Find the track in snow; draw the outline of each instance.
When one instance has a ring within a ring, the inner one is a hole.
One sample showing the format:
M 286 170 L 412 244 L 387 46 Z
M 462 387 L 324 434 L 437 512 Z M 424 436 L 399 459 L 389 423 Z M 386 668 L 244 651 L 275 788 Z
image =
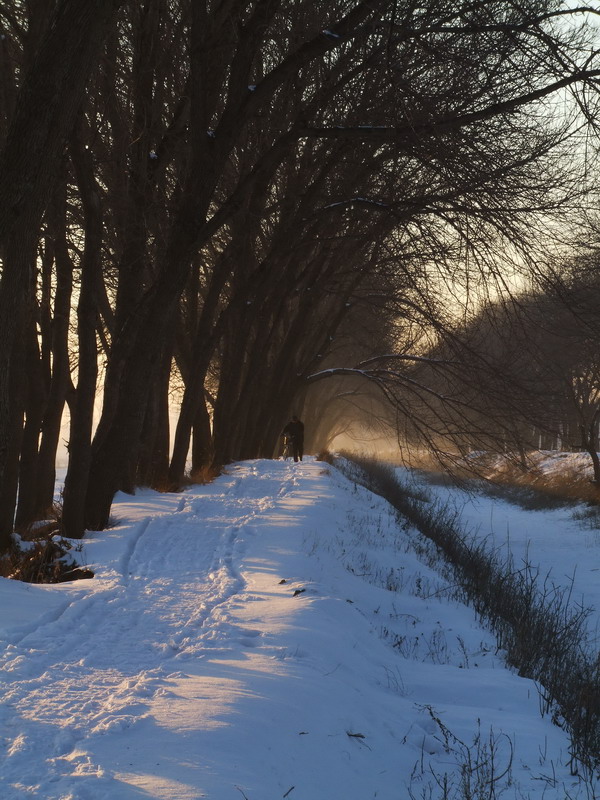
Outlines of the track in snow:
M 231 631 L 226 603 L 245 589 L 240 567 L 245 538 L 254 534 L 253 524 L 295 486 L 293 467 L 274 461 L 270 470 L 248 463 L 237 467 L 197 495 L 192 487 L 181 499 L 175 512 L 142 518 L 131 530 L 115 576 L 103 588 L 101 575 L 87 593 L 84 584 L 73 600 L 60 607 L 56 617 L 8 640 L 0 661 L 0 726 L 4 733 L 6 755 L 1 769 L 4 780 L 21 788 L 15 796 L 64 797 L 60 794 L 37 794 L 33 764 L 39 764 L 39 780 L 60 780 L 68 760 L 71 770 L 83 774 L 94 769 L 77 743 L 91 735 L 127 728 L 144 715 L 147 699 L 160 693 L 170 675 L 164 662 L 171 657 L 175 673 L 179 661 L 198 657 L 205 648 L 226 647 L 230 635 L 240 636 L 239 630 Z M 41 732 L 31 736 L 31 723 L 34 718 Z M 254 634 L 251 630 L 240 633 L 250 643 Z M 20 782 L 20 775 L 28 775 L 27 785 Z

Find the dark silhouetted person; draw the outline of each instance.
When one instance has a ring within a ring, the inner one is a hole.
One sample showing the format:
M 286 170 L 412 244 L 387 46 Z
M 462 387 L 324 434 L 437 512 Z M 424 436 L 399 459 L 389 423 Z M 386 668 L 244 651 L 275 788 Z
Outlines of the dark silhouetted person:
M 304 424 L 300 421 L 298 417 L 294 415 L 283 430 L 282 435 L 289 438 L 291 441 L 292 451 L 293 457 L 295 462 L 302 461 L 303 456 L 304 438 Z

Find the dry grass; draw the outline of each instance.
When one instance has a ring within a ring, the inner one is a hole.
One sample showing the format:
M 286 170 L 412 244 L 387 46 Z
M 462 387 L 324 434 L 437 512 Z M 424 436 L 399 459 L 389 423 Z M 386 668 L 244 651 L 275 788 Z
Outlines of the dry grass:
M 458 589 L 457 598 L 470 603 L 496 636 L 500 648 L 507 652 L 507 660 L 522 675 L 532 679 L 539 684 L 542 712 L 551 714 L 555 722 L 568 730 L 571 737 L 572 771 L 580 769 L 591 774 L 600 767 L 600 657 L 588 639 L 586 621 L 589 614 L 588 609 L 570 606 L 570 589 L 557 589 L 531 564 L 517 568 L 510 557 L 503 559 L 483 542 L 467 537 L 461 529 L 456 512 L 411 495 L 397 478 L 392 466 L 372 461 L 346 458 L 334 461 L 347 476 L 383 497 L 424 535 L 435 543 L 454 572 Z
M 454 453 L 440 451 L 434 454 L 418 451 L 408 453 L 402 464 L 423 472 L 426 480 L 444 485 L 451 484 L 477 489 L 530 509 L 550 508 L 582 502 L 600 506 L 600 488 L 593 483 L 593 472 L 590 458 L 586 453 L 530 451 L 524 454 L 514 454 L 474 453 L 464 456 Z
M 74 546 L 71 541 L 65 539 L 57 532 L 55 524 L 49 524 L 43 528 L 36 528 L 35 539 L 21 540 L 15 538 L 12 546 L 0 561 L 0 575 L 6 578 L 31 583 L 59 583 L 82 579 L 92 578 L 94 573 L 77 562 L 73 557 Z
M 191 471 L 188 476 L 190 484 L 201 485 L 209 484 L 222 474 L 223 470 L 220 468 L 213 466 L 205 466 Z
M 205 466 L 191 471 L 185 474 L 180 483 L 174 483 L 166 478 L 161 482 L 154 482 L 151 488 L 162 493 L 169 493 L 180 492 L 188 486 L 209 484 L 222 473 L 222 469 L 212 466 Z
M 0 559 L 0 576 L 29 583 L 58 583 L 90 578 L 95 574 L 84 566 L 72 555 L 82 550 L 82 542 L 75 544 L 62 536 L 62 504 L 59 500 L 47 511 L 46 519 L 34 522 L 26 529 L 14 535 L 10 549 Z
M 582 501 L 594 504 L 600 504 L 600 490 L 591 480 L 590 467 L 584 460 L 574 464 L 567 457 L 561 458 L 561 454 L 556 454 L 557 468 L 550 471 L 543 470 L 540 464 L 542 455 L 533 453 L 528 456 L 527 467 L 522 466 L 509 459 L 497 459 L 485 469 L 486 479 L 500 485 L 527 488 L 551 497 L 561 498 L 573 501 Z

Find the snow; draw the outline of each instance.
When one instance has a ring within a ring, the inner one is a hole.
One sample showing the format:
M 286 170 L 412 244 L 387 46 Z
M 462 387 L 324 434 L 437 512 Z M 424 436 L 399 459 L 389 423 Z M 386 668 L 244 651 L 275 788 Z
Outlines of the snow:
M 115 497 L 113 529 L 87 533 L 81 557 L 95 572 L 95 578 L 70 584 L 33 586 L 0 579 L 1 692 L 0 723 L 3 746 L 0 787 L 4 800 L 50 800 L 212 800 L 289 798 L 293 800 L 398 800 L 442 797 L 437 781 L 446 773 L 457 798 L 461 766 L 469 758 L 480 765 L 471 776 L 483 779 L 492 752 L 502 797 L 561 800 L 591 796 L 567 768 L 569 743 L 566 733 L 540 715 L 537 687 L 506 668 L 490 634 L 481 628 L 472 610 L 446 598 L 444 580 L 416 556 L 417 532 L 399 525 L 385 503 L 326 465 L 309 459 L 301 463 L 262 460 L 237 463 L 210 485 L 191 487 L 179 495 L 143 491 Z M 599 564 L 598 550 L 585 545 L 578 553 Z
M 428 485 L 425 489 L 444 507 L 448 507 L 459 514 L 462 528 L 477 538 L 483 538 L 491 549 L 501 554 L 511 555 L 518 569 L 530 563 L 549 587 L 558 587 L 571 595 L 571 606 L 589 609 L 588 629 L 592 640 L 600 641 L 600 529 L 592 526 L 577 518 L 588 507 L 582 503 L 551 510 L 526 510 L 510 502 L 454 486 Z M 538 461 L 539 468 L 548 475 L 554 473 L 563 466 L 583 463 L 586 458 L 584 454 L 557 454 Z M 400 478 L 411 482 L 412 478 L 405 470 L 400 470 Z

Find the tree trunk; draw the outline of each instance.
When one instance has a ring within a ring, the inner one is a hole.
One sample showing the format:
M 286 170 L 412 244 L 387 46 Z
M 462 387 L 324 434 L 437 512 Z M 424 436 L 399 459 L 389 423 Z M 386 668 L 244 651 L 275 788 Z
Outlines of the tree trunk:
M 22 337 L 18 337 L 13 345 L 15 349 L 12 368 L 8 376 L 4 376 L 4 380 L 8 380 L 8 389 L 14 401 L 9 408 L 11 414 L 9 434 L 4 455 L 4 476 L 0 488 L 0 548 L 3 553 L 10 547 L 13 532 L 18 483 L 19 457 L 21 448 L 23 428 L 24 389 L 25 383 L 24 369 L 25 357 L 23 341 Z
M 36 254 L 37 230 L 23 229 L 20 225 L 14 227 L 4 252 L 3 264 L 4 268 L 3 279 L 0 285 L 0 335 L 6 333 L 6 339 L 0 339 L 0 550 L 4 550 L 9 546 L 14 524 L 18 482 L 19 459 L 23 430 L 23 421 L 26 398 L 26 373 L 25 369 L 26 353 L 25 337 L 32 315 L 32 308 L 34 269 Z M 4 276 L 19 269 L 25 277 L 17 282 L 5 283 Z
M 204 395 L 204 386 L 206 375 L 218 336 L 214 323 L 222 290 L 229 275 L 227 258 L 222 258 L 217 265 L 196 326 L 190 362 L 185 371 L 187 378 L 180 411 L 177 423 L 169 472 L 169 480 L 175 486 L 180 485 L 184 475 L 189 449 L 192 429 L 199 423 L 197 456 L 202 460 L 209 458 L 209 452 L 213 449 L 210 445 L 210 421 L 207 432 L 205 425 L 207 413 Z M 204 454 L 200 455 L 201 448 L 204 448 Z M 200 440 L 205 441 L 200 448 Z M 196 463 L 193 455 L 192 462 Z
M 213 429 L 213 439 L 214 443 L 213 464 L 218 467 L 233 460 L 238 456 L 237 449 L 239 420 L 235 415 L 235 406 L 240 396 L 241 391 L 246 349 L 248 345 L 247 337 L 248 329 L 240 318 L 239 324 L 235 325 L 230 321 L 228 333 L 224 340 L 221 372 L 217 397 L 214 410 Z
M 162 363 L 153 385 L 148 388 L 148 400 L 142 433 L 137 482 L 139 485 L 148 486 L 159 491 L 164 491 L 168 484 L 169 454 L 170 447 L 169 422 L 169 386 L 172 356 L 171 346 L 166 346 L 162 358 Z
M 213 450 L 210 416 L 204 396 L 198 406 L 193 428 L 192 451 L 192 475 L 209 466 L 212 462 Z
M 19 367 L 13 361 L 22 328 L 21 316 L 31 307 L 35 285 L 31 275 L 42 214 L 55 184 L 65 142 L 83 98 L 87 79 L 98 58 L 105 31 L 121 0 L 58 0 L 52 16 L 21 86 L 12 120 L 0 157 L 0 253 L 3 257 L 3 272 L 0 284 L 0 492 L 3 506 L 0 510 L 0 547 L 6 545 L 10 532 L 5 526 L 14 513 L 14 507 L 4 506 L 14 494 L 13 489 L 15 426 L 23 413 L 23 395 L 18 384 Z
M 155 343 L 164 339 L 169 329 L 169 322 L 174 310 L 162 308 L 162 312 L 145 316 L 143 328 L 137 331 L 133 343 L 125 342 L 125 352 L 112 353 L 105 392 L 111 395 L 108 409 L 104 408 L 92 445 L 92 455 L 86 501 L 86 527 L 95 530 L 103 529 L 108 524 L 113 496 L 119 489 L 130 493 L 134 491 L 143 428 L 148 398 L 148 386 L 155 381 L 160 364 L 160 352 Z
M 70 368 L 68 343 L 73 276 L 73 264 L 69 255 L 66 237 L 65 198 L 61 191 L 58 219 L 53 220 L 54 228 L 52 232 L 56 267 L 55 296 L 51 338 L 52 370 L 48 394 L 43 418 L 38 461 L 38 483 L 34 510 L 36 515 L 45 514 L 52 505 L 54 498 L 56 475 L 56 459 L 67 392 L 70 386 Z
M 69 463 L 63 493 L 63 506 L 62 521 L 65 534 L 71 538 L 81 538 L 84 533 L 84 513 L 91 457 L 91 445 L 98 366 L 97 361 L 97 341 L 96 337 L 98 312 L 97 293 L 101 278 L 101 271 L 103 220 L 99 189 L 95 181 L 91 153 L 85 149 L 80 126 L 73 136 L 71 151 L 83 205 L 85 242 L 82 260 L 80 293 L 77 311 L 78 329 L 78 365 L 77 388 L 70 405 Z
M 600 415 L 600 409 L 594 413 L 592 420 L 587 428 L 585 425 L 580 425 L 580 429 L 582 441 L 582 447 L 587 451 L 590 456 L 592 461 L 594 478 L 592 482 L 600 489 L 600 458 L 598 454 L 596 443 L 597 439 L 598 416 Z
M 39 439 L 46 402 L 41 371 L 41 364 L 35 322 L 32 317 L 29 321 L 25 333 L 25 388 L 26 396 L 25 407 L 26 417 L 21 444 L 19 464 L 19 486 L 18 501 L 15 519 L 15 529 L 22 534 L 36 518 L 36 499 L 37 495 Z

